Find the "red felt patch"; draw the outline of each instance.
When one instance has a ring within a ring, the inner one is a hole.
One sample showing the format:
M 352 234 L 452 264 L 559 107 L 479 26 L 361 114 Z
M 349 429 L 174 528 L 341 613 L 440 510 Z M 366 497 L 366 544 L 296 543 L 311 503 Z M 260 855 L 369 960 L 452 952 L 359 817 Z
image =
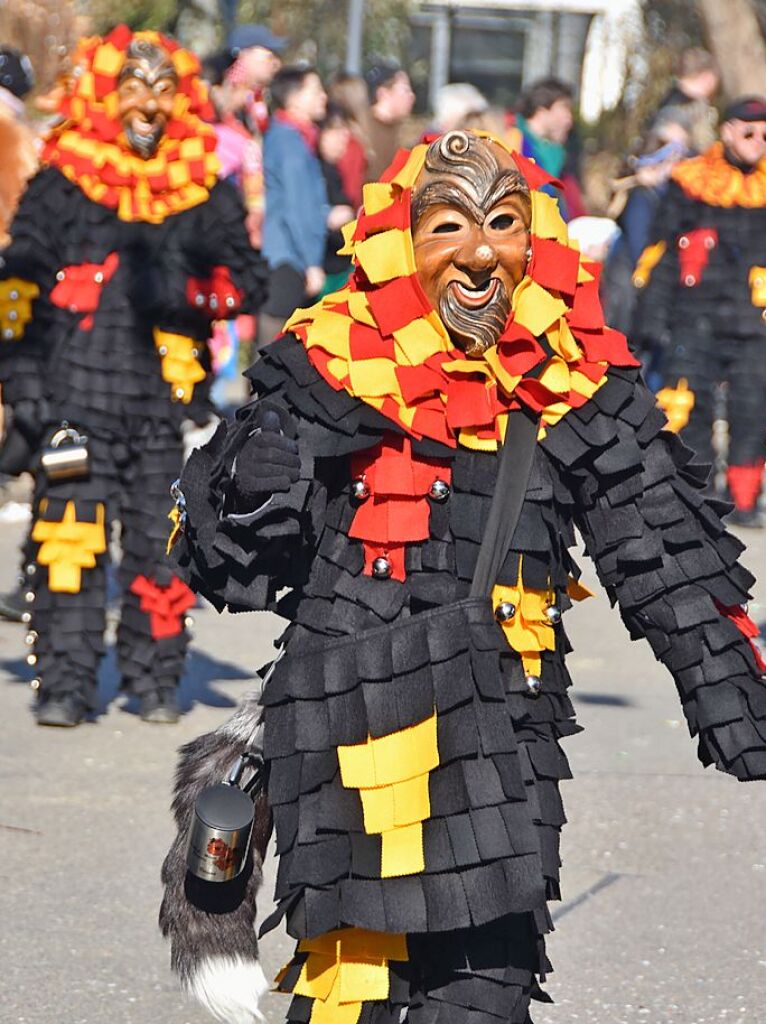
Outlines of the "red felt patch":
M 391 182 L 394 177 L 403 169 L 410 157 L 410 150 L 406 149 L 400 148 L 395 155 L 390 165 L 381 175 L 379 181 L 385 183 Z
M 430 312 L 431 308 L 415 274 L 395 279 L 367 292 L 367 300 L 376 322 L 383 334 L 390 334 Z
M 195 595 L 186 584 L 177 577 L 173 577 L 168 586 L 160 586 L 151 578 L 139 574 L 130 585 L 130 591 L 140 597 L 140 610 L 149 616 L 151 634 L 154 641 L 179 635 L 183 628 L 183 616 L 195 603 Z
M 677 240 L 680 282 L 687 287 L 693 287 L 699 284 L 712 252 L 718 244 L 718 233 L 716 229 L 706 228 L 700 228 L 682 234 Z
M 393 339 L 389 337 L 384 337 L 375 329 L 352 320 L 349 332 L 349 352 L 352 360 L 363 360 L 375 358 L 385 358 L 395 360 L 395 352 Z
M 568 297 L 574 296 L 576 290 L 580 263 L 578 252 L 554 240 L 539 238 L 532 235 L 532 259 L 529 271 L 531 278 L 543 287 L 564 294 Z
M 483 377 L 481 380 L 456 379 L 449 382 L 447 390 L 447 422 L 451 429 L 458 430 L 462 427 L 487 426 L 494 426 L 494 417 L 499 408 L 496 385 L 487 386 Z
M 553 177 L 546 172 L 537 164 L 533 161 L 525 157 L 520 153 L 514 151 L 512 154 L 513 159 L 522 175 L 532 189 L 538 189 L 546 185 L 550 185 L 559 189 L 563 188 L 562 182 L 558 179 Z
M 747 638 L 753 653 L 757 667 L 761 674 L 766 674 L 766 665 L 759 649 L 754 642 L 755 637 L 760 636 L 760 630 L 742 607 L 738 605 L 730 606 L 725 606 L 714 599 L 716 606 L 720 612 L 734 624 L 741 634 Z
M 99 305 L 103 287 L 113 276 L 119 265 L 119 255 L 115 252 L 108 254 L 103 264 L 88 263 L 65 266 L 57 273 L 57 283 L 50 293 L 50 301 L 58 307 L 74 313 L 82 313 L 91 314 L 96 311 Z M 92 317 L 86 316 L 79 324 L 84 329 L 88 329 L 92 324 Z

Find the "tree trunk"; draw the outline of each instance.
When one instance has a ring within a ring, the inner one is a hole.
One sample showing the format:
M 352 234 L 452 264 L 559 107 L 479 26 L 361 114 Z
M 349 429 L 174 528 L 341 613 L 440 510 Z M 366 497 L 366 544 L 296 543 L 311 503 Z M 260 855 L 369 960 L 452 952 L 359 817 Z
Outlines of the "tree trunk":
M 709 46 L 720 66 L 723 90 L 729 100 L 748 94 L 760 94 L 766 96 L 766 47 L 752 0 L 698 0 L 699 9 L 705 23 Z

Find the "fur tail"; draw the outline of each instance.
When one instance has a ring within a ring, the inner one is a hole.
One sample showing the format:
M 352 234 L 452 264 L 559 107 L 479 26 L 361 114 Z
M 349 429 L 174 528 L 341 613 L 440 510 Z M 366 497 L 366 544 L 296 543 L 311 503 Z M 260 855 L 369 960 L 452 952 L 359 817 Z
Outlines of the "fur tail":
M 162 879 L 165 889 L 158 921 L 163 934 L 171 940 L 171 964 L 186 989 L 218 1019 L 231 1024 L 251 1024 L 262 1019 L 257 1004 L 268 986 L 258 961 L 258 946 L 255 932 L 256 898 L 262 879 L 262 864 L 271 829 L 271 815 L 263 793 L 256 800 L 253 839 L 245 868 L 235 880 L 223 883 L 200 880 L 186 871 L 186 840 L 196 798 L 202 790 L 225 779 L 238 756 L 259 746 L 260 712 L 259 693 L 250 694 L 236 714 L 220 728 L 181 747 L 172 809 L 179 830 L 162 867 Z

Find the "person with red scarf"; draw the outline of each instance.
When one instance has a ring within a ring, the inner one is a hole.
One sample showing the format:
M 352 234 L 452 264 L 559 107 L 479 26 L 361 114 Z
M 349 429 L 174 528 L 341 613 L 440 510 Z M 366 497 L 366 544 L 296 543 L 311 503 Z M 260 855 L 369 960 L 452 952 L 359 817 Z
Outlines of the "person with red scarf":
M 97 671 L 103 648 L 110 525 L 120 522 L 122 607 L 116 646 L 123 689 L 137 698 L 142 719 L 170 723 L 179 717 L 176 693 L 188 640 L 185 616 L 195 597 L 164 560 L 170 483 L 182 467 L 182 425 L 185 420 L 206 423 L 211 411 L 206 385 L 210 361 L 206 343 L 212 320 L 258 309 L 264 293 L 262 261 L 248 243 L 241 200 L 232 184 L 217 181 L 216 137 L 197 59 L 165 36 L 118 27 L 103 39 L 95 37 L 81 44 L 82 72 L 60 102 L 59 118 L 43 143 L 42 166 L 22 197 L 0 271 L 0 378 L 10 423 L 0 456 L 7 470 L 35 469 L 36 483 L 26 576 L 27 663 L 36 667 L 37 719 L 42 726 L 75 726 L 97 709 Z

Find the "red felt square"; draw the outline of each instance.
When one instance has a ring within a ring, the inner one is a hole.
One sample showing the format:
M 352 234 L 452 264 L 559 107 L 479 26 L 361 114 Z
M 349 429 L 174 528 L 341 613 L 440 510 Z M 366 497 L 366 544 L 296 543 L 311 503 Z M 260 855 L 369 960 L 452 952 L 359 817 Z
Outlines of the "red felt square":
M 573 296 L 576 290 L 580 263 L 578 252 L 554 240 L 540 238 L 532 236 L 532 260 L 530 270 L 530 277 L 544 288 L 562 293 L 568 296 Z

